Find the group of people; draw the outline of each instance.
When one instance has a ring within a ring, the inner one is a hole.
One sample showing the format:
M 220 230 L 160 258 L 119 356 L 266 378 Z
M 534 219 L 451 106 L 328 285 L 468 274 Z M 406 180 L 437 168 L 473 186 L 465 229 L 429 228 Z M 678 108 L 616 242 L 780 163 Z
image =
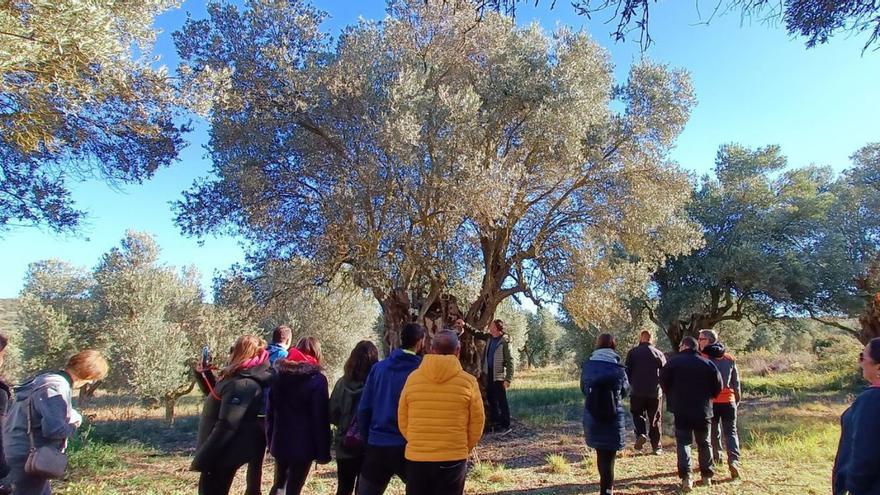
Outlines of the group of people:
M 104 379 L 108 373 L 109 367 L 105 358 L 97 350 L 84 350 L 70 357 L 63 370 L 41 372 L 25 380 L 13 388 L 0 379 L 0 421 L 2 425 L 2 438 L 0 452 L 0 494 L 27 495 L 47 495 L 51 494 L 50 479 L 63 473 L 66 468 L 66 458 L 64 454 L 69 440 L 82 423 L 82 415 L 73 407 L 71 391 Z M 0 367 L 4 361 L 8 339 L 0 334 Z M 51 465 L 47 465 L 47 460 L 51 460 Z
M 309 336 L 292 345 L 290 327 L 277 326 L 268 345 L 255 336 L 242 336 L 233 344 L 228 360 L 215 377 L 209 366 L 198 367 L 206 395 L 192 468 L 200 472 L 199 493 L 203 495 L 228 494 L 237 470 L 247 465 L 247 495 L 260 494 L 262 464 L 266 447 L 275 460 L 274 480 L 270 495 L 301 493 L 313 464 L 329 463 L 334 450 L 337 466 L 337 494 L 381 495 L 395 475 L 405 483 L 407 494 L 463 494 L 468 456 L 486 431 L 504 434 L 511 430 L 506 391 L 513 376 L 513 364 L 502 320 L 494 320 L 485 334 L 457 320 L 449 328 L 435 333 L 427 346 L 425 328 L 415 323 L 406 324 L 400 333 L 401 345 L 380 362 L 378 348 L 370 341 L 359 341 L 345 362 L 343 375 L 330 391 L 322 367 L 321 343 Z M 487 341 L 482 374 L 489 404 L 484 405 L 479 382 L 460 365 L 461 336 L 466 330 Z
M 642 450 L 650 440 L 653 455 L 661 455 L 662 403 L 665 395 L 668 409 L 673 413 L 677 456 L 677 469 L 682 491 L 690 492 L 694 485 L 691 470 L 691 445 L 695 442 L 698 449 L 698 461 L 702 484 L 710 487 L 714 473 L 714 464 L 722 461 L 722 441 L 725 448 L 731 477 L 735 479 L 741 476 L 739 442 L 737 428 L 737 406 L 742 395 L 736 360 L 726 351 L 714 330 L 701 330 L 698 338 L 686 337 L 681 341 L 677 354 L 668 361 L 665 355 L 652 344 L 652 334 L 648 331 L 641 331 L 639 344 L 628 352 L 624 360 L 617 354 L 615 337 L 610 334 L 601 334 L 597 339 L 594 352 L 582 368 L 581 388 L 586 398 L 583 419 L 586 443 L 595 450 L 600 481 L 600 495 L 607 495 L 613 492 L 614 466 L 617 452 L 624 449 L 626 434 L 623 398 L 630 394 L 630 406 L 635 432 L 635 450 Z

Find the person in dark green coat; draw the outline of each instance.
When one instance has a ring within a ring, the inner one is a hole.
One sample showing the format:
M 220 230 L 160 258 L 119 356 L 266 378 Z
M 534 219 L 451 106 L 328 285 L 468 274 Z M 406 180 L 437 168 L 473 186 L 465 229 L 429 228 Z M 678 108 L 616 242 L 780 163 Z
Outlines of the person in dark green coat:
M 372 367 L 378 360 L 378 349 L 372 342 L 364 340 L 358 343 L 352 351 L 344 366 L 344 375 L 336 383 L 330 398 L 330 422 L 337 427 L 333 445 L 336 454 L 338 481 L 336 495 L 351 495 L 354 491 L 364 457 L 365 442 L 356 423 L 357 407 L 365 381 Z

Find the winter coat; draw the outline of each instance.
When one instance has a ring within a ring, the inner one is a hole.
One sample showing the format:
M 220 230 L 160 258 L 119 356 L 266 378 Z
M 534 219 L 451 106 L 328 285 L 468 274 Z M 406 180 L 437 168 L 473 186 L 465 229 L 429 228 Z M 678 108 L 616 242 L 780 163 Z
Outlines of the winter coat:
M 312 462 L 327 463 L 331 460 L 330 449 L 332 438 L 329 413 L 329 393 L 327 379 L 317 364 L 284 360 L 280 360 L 274 365 L 279 375 L 271 388 L 268 412 L 268 427 L 269 449 L 273 456 L 286 462 Z
M 3 429 L 3 446 L 7 462 L 14 466 L 23 466 L 29 454 L 30 446 L 28 431 L 28 408 L 31 408 L 34 443 L 35 447 L 52 446 L 62 449 L 66 446 L 66 440 L 72 436 L 82 421 L 82 416 L 72 407 L 71 394 L 72 380 L 66 372 L 60 371 L 40 374 L 15 388 L 15 400 L 8 412 Z
M 267 350 L 269 354 L 269 361 L 270 365 L 274 365 L 276 361 L 280 359 L 284 359 L 288 357 L 288 348 L 281 345 L 277 343 L 271 343 L 267 346 Z
M 714 398 L 713 403 L 721 404 L 734 403 L 738 403 L 741 396 L 741 386 L 739 380 L 739 374 L 736 362 L 733 356 L 726 352 L 724 346 L 719 343 L 713 343 L 703 348 L 703 354 L 715 365 L 719 372 L 722 380 L 722 391 Z
M 843 414 L 841 418 L 841 435 L 832 473 L 832 486 L 834 495 L 839 495 L 847 492 L 851 495 L 880 495 L 880 457 L 877 453 L 877 445 L 880 445 L 880 421 L 876 418 L 880 417 L 880 387 L 871 387 L 863 392 Z
M 364 386 L 364 382 L 354 382 L 342 377 L 336 383 L 330 397 L 329 411 L 330 423 L 337 427 L 333 444 L 337 459 L 348 459 L 362 456 L 364 452 L 349 452 L 342 445 L 342 438 L 350 426 L 352 421 L 356 416 L 357 408 Z
M 358 422 L 363 437 L 369 445 L 390 447 L 405 445 L 406 441 L 400 432 L 398 425 L 398 405 L 401 392 L 408 377 L 421 363 L 421 357 L 396 349 L 387 357 L 373 366 L 365 384 L 358 407 Z
M 626 432 L 625 428 L 626 420 L 622 399 L 628 395 L 629 385 L 624 366 L 618 365 L 619 357 L 610 349 L 599 349 L 583 365 L 581 379 L 581 389 L 585 397 L 583 420 L 584 431 L 587 445 L 598 450 L 610 450 L 617 451 L 624 449 Z
M 3 450 L 2 438 L 2 427 L 5 422 L 6 414 L 7 413 L 12 396 L 11 390 L 8 384 L 1 380 L 0 381 L 0 479 L 1 479 L 9 474 L 10 469 Z
M 713 415 L 712 400 L 720 393 L 722 385 L 721 377 L 715 365 L 701 355 L 695 350 L 685 350 L 672 358 L 662 370 L 660 376 L 661 386 L 667 397 L 667 409 L 674 414 L 676 428 L 689 428 L 702 427 Z
M 667 361 L 664 354 L 648 342 L 642 342 L 627 353 L 625 361 L 626 373 L 631 389 L 631 396 L 650 398 L 657 398 L 662 395 L 659 380 L 660 370 L 665 366 Z
M 507 334 L 503 334 L 498 337 L 491 337 L 486 345 L 482 371 L 483 376 L 488 376 L 489 370 L 489 356 L 493 341 L 497 342 L 497 346 L 492 357 L 492 376 L 488 378 L 492 381 L 505 381 L 512 382 L 514 371 L 512 356 L 510 350 L 510 340 Z
M 201 419 L 199 424 L 197 445 L 191 467 L 194 471 L 209 472 L 215 469 L 225 469 L 236 468 L 253 460 L 261 458 L 265 450 L 265 442 L 264 420 L 258 416 L 262 415 L 264 389 L 272 382 L 274 375 L 267 362 L 260 365 L 244 369 L 218 381 L 212 392 L 204 400 Z
M 478 383 L 474 377 L 463 370 L 457 356 L 432 354 L 425 356 L 419 368 L 409 376 L 401 394 L 398 410 L 398 420 L 401 433 L 407 440 L 405 455 L 407 460 L 419 462 L 432 462 L 465 460 L 480 440 L 485 422 L 484 408 Z

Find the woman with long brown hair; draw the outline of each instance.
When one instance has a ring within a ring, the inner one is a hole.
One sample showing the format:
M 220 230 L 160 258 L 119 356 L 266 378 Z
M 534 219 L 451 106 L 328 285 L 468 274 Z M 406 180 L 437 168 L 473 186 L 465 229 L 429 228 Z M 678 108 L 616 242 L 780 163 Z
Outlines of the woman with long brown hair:
M 274 485 L 270 494 L 283 493 L 287 495 L 297 495 L 301 493 L 314 462 L 325 464 L 330 461 L 331 433 L 329 419 L 329 405 L 328 382 L 321 369 L 322 357 L 320 344 L 314 337 L 304 337 L 290 350 L 286 359 L 276 361 L 277 379 L 271 388 L 267 418 L 268 427 L 269 449 L 276 461 Z
M 372 342 L 364 340 L 359 342 L 351 352 L 344 366 L 344 374 L 335 384 L 330 400 L 330 422 L 337 427 L 334 445 L 336 455 L 338 481 L 336 495 L 351 495 L 354 491 L 364 456 L 365 445 L 360 433 L 356 418 L 357 407 L 367 377 L 374 364 L 378 361 L 378 349 Z
M 262 457 L 265 450 L 265 434 L 259 417 L 262 413 L 262 401 L 264 390 L 271 382 L 273 375 L 268 363 L 268 354 L 263 340 L 253 335 L 244 335 L 237 339 L 230 353 L 229 360 L 219 373 L 219 381 L 206 397 L 199 427 L 197 448 L 192 464 L 192 469 L 200 472 L 199 495 L 219 495 L 228 494 L 237 470 L 242 466 Z

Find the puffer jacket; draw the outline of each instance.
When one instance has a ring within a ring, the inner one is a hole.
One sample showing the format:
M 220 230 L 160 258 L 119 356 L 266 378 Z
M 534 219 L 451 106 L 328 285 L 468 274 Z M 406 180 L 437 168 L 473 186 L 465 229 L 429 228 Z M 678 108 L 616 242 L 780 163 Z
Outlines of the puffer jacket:
M 75 431 L 82 421 L 81 415 L 73 408 L 71 400 L 71 390 L 72 380 L 66 372 L 60 371 L 40 374 L 15 388 L 15 400 L 7 415 L 3 433 L 3 444 L 6 460 L 13 466 L 23 466 L 29 454 L 30 444 L 28 433 L 28 408 L 33 404 L 32 415 L 34 443 L 36 447 L 49 445 L 62 448 L 66 445 L 66 441 Z
M 289 360 L 297 353 L 291 353 L 288 359 L 276 361 L 275 366 L 278 373 L 277 379 L 271 388 L 267 421 L 270 453 L 276 458 L 289 462 L 316 461 L 320 463 L 330 462 L 331 435 L 329 412 L 329 399 L 328 382 L 319 365 L 309 362 Z
M 362 394 L 364 383 L 351 381 L 343 377 L 338 379 L 331 394 L 329 407 L 330 423 L 337 426 L 333 444 L 337 459 L 348 459 L 362 456 L 364 452 L 351 452 L 342 447 L 342 438 L 356 416 L 358 403 Z
M 586 444 L 596 450 L 622 450 L 625 445 L 626 429 L 626 414 L 621 400 L 628 395 L 629 385 L 625 368 L 618 363 L 619 357 L 611 349 L 598 349 L 593 355 L 583 366 L 581 380 L 581 390 L 585 397 L 585 403 L 583 415 L 583 422 Z M 603 418 L 594 417 L 589 407 L 593 394 L 607 394 L 606 400 L 610 398 L 610 403 L 613 407 L 614 413 L 613 417 Z
M 432 354 L 424 357 L 420 367 L 409 376 L 400 397 L 398 409 L 398 422 L 400 430 L 407 442 L 405 456 L 410 461 L 423 462 L 456 461 L 466 459 L 481 438 L 485 420 L 483 404 L 478 384 L 475 378 L 463 370 L 457 356 Z
M 506 333 L 497 338 L 500 340 L 494 353 L 492 361 L 492 376 L 488 377 L 493 381 L 506 381 L 511 382 L 514 374 L 514 368 L 512 356 L 510 350 L 510 338 Z M 487 376 L 489 372 L 489 354 L 494 337 L 491 337 L 488 341 L 485 348 L 485 353 L 483 361 L 482 376 Z
M 738 370 L 734 357 L 727 352 L 722 344 L 716 342 L 705 347 L 702 352 L 704 356 L 711 360 L 718 370 L 722 380 L 722 389 L 718 396 L 713 399 L 713 403 L 719 404 L 732 403 L 738 403 L 741 396 L 741 386 L 739 381 Z
M 880 387 L 871 387 L 864 391 L 844 413 L 841 418 L 841 435 L 832 473 L 832 490 L 834 495 L 841 495 L 846 492 L 852 495 L 880 495 L 880 458 L 875 451 L 880 440 L 880 423 L 877 419 L 880 415 Z
M 198 433 L 197 446 L 191 468 L 196 471 L 207 472 L 217 468 L 235 468 L 256 459 L 261 458 L 266 446 L 264 426 L 264 421 L 261 417 L 263 410 L 263 396 L 265 388 L 271 383 L 274 375 L 267 362 L 263 364 L 241 370 L 219 381 L 213 391 L 205 398 Z

